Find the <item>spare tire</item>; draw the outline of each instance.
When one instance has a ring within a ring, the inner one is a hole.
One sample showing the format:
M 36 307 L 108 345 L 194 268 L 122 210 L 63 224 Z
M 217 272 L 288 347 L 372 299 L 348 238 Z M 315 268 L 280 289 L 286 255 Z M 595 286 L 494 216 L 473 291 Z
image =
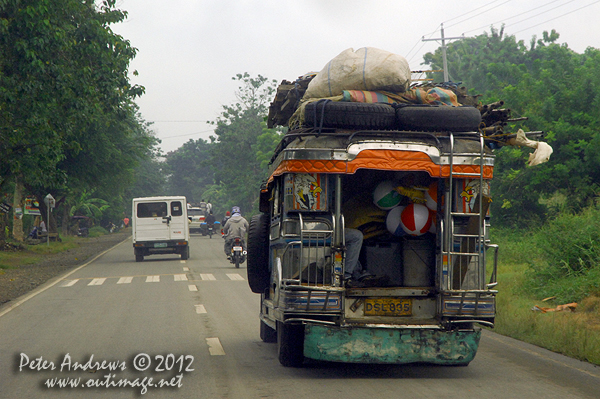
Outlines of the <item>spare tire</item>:
M 309 127 L 345 128 L 360 129 L 394 129 L 396 121 L 395 111 L 391 105 L 379 103 L 337 102 L 326 100 L 320 100 L 306 105 L 305 112 L 305 120 L 304 124 Z
M 481 113 L 477 108 L 469 106 L 454 107 L 450 106 L 424 105 L 407 105 L 396 108 L 396 117 L 399 129 L 404 130 L 435 131 L 465 132 L 478 131 L 481 120 Z
M 248 283 L 253 293 L 263 293 L 269 286 L 270 281 L 269 258 L 269 236 L 270 218 L 268 214 L 260 213 L 252 217 L 249 224 L 248 235 L 247 275 Z

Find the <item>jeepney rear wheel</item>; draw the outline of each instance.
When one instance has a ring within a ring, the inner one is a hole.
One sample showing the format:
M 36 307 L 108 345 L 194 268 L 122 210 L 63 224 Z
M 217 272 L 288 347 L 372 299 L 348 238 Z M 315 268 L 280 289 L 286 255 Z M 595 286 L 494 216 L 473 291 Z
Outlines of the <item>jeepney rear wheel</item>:
M 303 350 L 304 346 L 304 326 L 301 324 L 286 324 L 279 321 L 277 323 L 277 332 L 278 356 L 280 364 L 286 367 L 301 367 L 304 360 Z
M 269 326 L 262 320 L 260 320 L 260 337 L 263 342 L 268 343 L 274 343 L 278 342 L 277 339 L 277 331 Z
M 369 129 L 393 129 L 396 124 L 396 118 L 395 111 L 391 105 L 381 104 L 350 102 L 337 102 L 321 100 L 307 104 L 305 110 L 305 118 L 304 125 L 313 127 L 348 128 Z
M 249 224 L 248 235 L 247 275 L 249 287 L 253 293 L 263 293 L 269 286 L 270 282 L 269 259 L 269 233 L 270 215 L 261 213 L 253 216 Z
M 463 132 L 478 131 L 481 120 L 481 113 L 477 108 L 469 106 L 463 106 L 459 107 L 417 104 L 398 106 L 396 110 L 396 117 L 399 128 L 403 130 L 440 131 Z

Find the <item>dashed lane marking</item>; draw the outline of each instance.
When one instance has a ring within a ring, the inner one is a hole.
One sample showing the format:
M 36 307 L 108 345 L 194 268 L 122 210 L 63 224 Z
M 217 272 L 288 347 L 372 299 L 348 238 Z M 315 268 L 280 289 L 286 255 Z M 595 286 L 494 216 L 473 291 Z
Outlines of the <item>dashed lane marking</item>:
M 60 286 L 63 287 L 70 287 L 72 286 L 79 281 L 79 279 L 76 279 L 72 280 L 65 280 L 64 284 Z
M 206 341 L 209 347 L 209 351 L 212 356 L 220 356 L 225 355 L 225 354 L 224 350 L 220 342 L 219 338 L 214 337 L 212 338 L 206 338 Z
M 147 284 L 149 282 L 160 282 L 160 276 L 158 275 L 155 275 L 151 276 L 147 276 L 146 280 Z
M 127 277 L 122 277 L 118 280 L 117 284 L 128 284 L 132 282 L 133 277 L 131 276 Z
M 202 314 L 207 313 L 207 312 L 204 306 L 204 305 L 199 304 L 201 305 L 194 305 L 196 309 L 196 313 L 198 314 Z
M 188 281 L 188 279 L 186 275 L 184 274 L 175 274 L 174 277 L 174 281 Z
M 241 275 L 236 273 L 231 273 L 233 274 L 225 274 L 231 279 L 229 280 L 239 281 L 243 281 L 244 279 Z
M 106 278 L 95 278 L 91 280 L 91 282 L 87 285 L 92 286 L 102 285 L 105 282 Z
M 196 285 L 188 285 L 189 292 L 190 291 L 198 291 L 198 289 Z
M 189 271 L 189 268 L 188 267 L 183 267 L 183 271 L 187 271 L 185 272 Z
M 216 280 L 215 276 L 212 274 L 200 274 L 201 279 L 204 280 Z

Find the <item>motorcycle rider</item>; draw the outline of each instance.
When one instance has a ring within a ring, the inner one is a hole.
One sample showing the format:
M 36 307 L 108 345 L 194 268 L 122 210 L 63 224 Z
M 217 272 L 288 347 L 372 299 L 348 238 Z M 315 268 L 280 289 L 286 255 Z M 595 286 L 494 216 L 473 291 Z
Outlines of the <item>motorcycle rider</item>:
M 202 212 L 202 213 L 205 217 L 207 215 L 207 211 L 208 209 L 207 204 L 203 198 L 199 204 L 199 207 Z
M 229 219 L 230 219 L 231 215 L 230 211 L 226 211 L 226 212 L 225 216 L 221 222 L 221 233 L 224 239 L 224 232 L 223 230 L 226 223 Z
M 214 227 L 215 218 L 212 212 L 212 211 L 206 216 L 205 221 L 206 225 L 207 223 L 207 228 L 211 228 Z
M 231 251 L 233 245 L 234 239 L 238 237 L 241 238 L 242 246 L 246 247 L 245 246 L 245 240 L 247 232 L 249 225 L 248 221 L 241 215 L 240 209 L 238 206 L 234 206 L 231 211 L 232 215 L 226 223 L 223 229 L 225 242 L 224 251 L 228 259 L 230 259 Z

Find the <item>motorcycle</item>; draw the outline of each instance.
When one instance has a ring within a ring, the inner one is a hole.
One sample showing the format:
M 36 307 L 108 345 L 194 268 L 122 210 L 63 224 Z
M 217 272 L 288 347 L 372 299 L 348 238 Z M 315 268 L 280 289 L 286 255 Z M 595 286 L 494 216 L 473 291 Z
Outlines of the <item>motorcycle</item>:
M 207 227 L 207 234 L 209 235 L 209 239 L 211 239 L 212 238 L 214 225 L 213 224 L 209 224 Z
M 239 268 L 239 265 L 245 261 L 247 253 L 243 245 L 242 239 L 238 237 L 234 238 L 234 239 L 231 251 L 230 262 L 235 265 L 236 268 Z

